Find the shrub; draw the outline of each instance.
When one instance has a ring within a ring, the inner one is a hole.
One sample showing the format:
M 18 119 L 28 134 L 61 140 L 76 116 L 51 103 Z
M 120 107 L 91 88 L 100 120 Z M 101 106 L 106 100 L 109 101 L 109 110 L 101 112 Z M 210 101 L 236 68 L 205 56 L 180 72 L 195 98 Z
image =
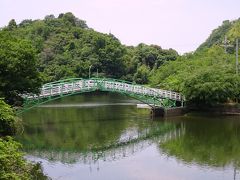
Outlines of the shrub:
M 17 130 L 18 129 L 19 129 L 21 125 L 20 124 L 20 119 L 17 118 L 14 113 L 11 107 L 2 100 L 4 99 L 0 99 L 0 136 L 12 135 L 16 134 Z
M 11 137 L 8 136 L 4 138 L 0 138 L 0 179 L 5 180 L 11 179 L 15 180 L 22 179 L 26 180 L 31 179 L 35 179 L 42 180 L 47 179 L 47 176 L 43 175 L 42 171 L 41 166 L 40 164 L 33 164 L 26 161 L 23 156 L 24 154 L 20 151 L 21 145 L 20 143 L 14 141 Z

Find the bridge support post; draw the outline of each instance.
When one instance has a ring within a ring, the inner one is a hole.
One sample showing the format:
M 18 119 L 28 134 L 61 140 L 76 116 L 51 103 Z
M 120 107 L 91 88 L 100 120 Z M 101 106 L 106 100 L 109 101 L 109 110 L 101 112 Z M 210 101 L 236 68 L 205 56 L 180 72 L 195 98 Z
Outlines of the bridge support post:
M 151 111 L 151 115 L 153 118 L 156 117 L 165 117 L 180 116 L 186 113 L 187 112 L 185 108 L 183 107 L 168 108 L 154 107 L 156 108 L 152 108 Z
M 165 109 L 160 107 L 155 107 L 151 109 L 151 116 L 154 117 L 164 117 L 166 112 L 165 113 Z

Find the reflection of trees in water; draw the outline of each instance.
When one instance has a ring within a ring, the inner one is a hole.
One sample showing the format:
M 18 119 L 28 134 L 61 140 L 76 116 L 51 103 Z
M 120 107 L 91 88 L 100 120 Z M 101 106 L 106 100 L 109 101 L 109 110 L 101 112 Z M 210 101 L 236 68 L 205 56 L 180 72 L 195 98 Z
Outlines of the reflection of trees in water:
M 130 111 L 134 108 L 131 107 L 123 109 L 115 107 L 99 107 L 101 108 L 77 109 L 79 108 L 61 109 L 57 109 L 51 108 L 43 109 L 39 108 L 32 111 L 27 114 L 28 118 L 32 120 L 25 126 L 25 133 L 19 137 L 19 141 L 25 146 L 23 147 L 29 147 L 33 146 L 39 149 L 44 149 L 45 147 L 55 149 L 70 150 L 68 149 L 79 150 L 87 150 L 89 146 L 99 146 L 117 141 L 121 135 L 131 124 L 130 118 L 123 114 L 130 114 L 125 111 Z
M 112 161 L 124 158 L 132 155 L 148 147 L 153 143 L 161 141 L 166 141 L 170 138 L 171 139 L 180 135 L 181 131 L 178 130 L 175 125 L 167 123 L 161 124 L 158 123 L 148 128 L 138 131 L 134 131 L 138 133 L 129 133 L 133 136 L 123 136 L 126 137 L 120 140 L 122 141 L 117 141 L 114 143 L 103 146 L 93 147 L 87 151 L 83 152 L 79 151 L 76 152 L 72 151 L 59 151 L 48 149 L 40 150 L 42 149 L 36 149 L 26 150 L 27 154 L 39 157 L 53 161 L 60 161 L 66 163 L 70 163 L 79 162 L 87 164 L 95 163 L 99 160 L 108 161 Z
M 188 164 L 194 164 L 200 166 L 215 168 L 229 167 L 233 167 L 234 171 L 234 177 L 236 177 L 236 171 L 240 166 L 240 122 L 233 119 L 233 117 L 221 117 L 215 118 L 213 117 L 209 118 L 185 117 L 185 119 L 182 123 L 183 129 L 181 129 L 185 131 L 182 135 L 164 142 L 159 143 L 160 151 L 164 153 L 168 156 L 172 156 L 177 159 L 184 163 Z
M 128 157 L 144 149 L 149 146 L 152 142 L 148 140 L 143 140 L 139 142 L 134 142 L 122 145 L 115 148 L 108 149 L 96 151 L 82 152 L 72 152 L 64 151 L 38 150 L 33 150 L 27 151 L 27 154 L 30 155 L 46 159 L 52 161 L 59 161 L 65 163 L 74 163 L 78 162 L 86 164 L 96 163 L 98 160 L 107 161 L 113 161 L 127 157 Z
M 147 146 L 148 143 L 152 143 L 152 138 L 164 134 L 169 131 L 173 130 L 176 127 L 172 124 L 161 122 L 149 121 L 149 114 L 146 114 L 146 110 L 137 110 L 135 106 L 98 106 L 100 107 L 82 108 L 55 108 L 51 107 L 43 108 L 37 108 L 24 114 L 23 115 L 23 120 L 27 123 L 25 127 L 25 132 L 22 136 L 18 137 L 19 141 L 23 144 L 24 149 L 31 154 L 53 160 L 59 160 L 65 162 L 74 162 L 84 157 L 94 162 L 97 159 L 119 159 L 116 157 L 122 157 L 130 155 L 130 152 L 136 152 Z M 64 104 L 84 102 L 92 103 L 113 102 L 128 102 L 126 98 L 125 98 L 107 94 L 109 95 L 90 96 L 92 97 L 83 96 L 79 96 L 80 100 L 77 100 L 78 97 L 70 97 L 59 101 L 55 104 Z

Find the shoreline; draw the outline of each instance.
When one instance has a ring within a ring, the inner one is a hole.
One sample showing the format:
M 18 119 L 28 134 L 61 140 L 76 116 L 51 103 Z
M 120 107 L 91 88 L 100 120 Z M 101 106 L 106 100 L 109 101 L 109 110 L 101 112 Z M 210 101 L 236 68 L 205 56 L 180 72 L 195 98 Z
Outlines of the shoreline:
M 218 105 L 210 107 L 209 106 L 207 107 L 196 107 L 192 106 L 186 107 L 187 112 L 203 112 L 212 114 L 227 115 L 240 115 L 240 108 L 239 104 L 225 104 L 223 105 Z

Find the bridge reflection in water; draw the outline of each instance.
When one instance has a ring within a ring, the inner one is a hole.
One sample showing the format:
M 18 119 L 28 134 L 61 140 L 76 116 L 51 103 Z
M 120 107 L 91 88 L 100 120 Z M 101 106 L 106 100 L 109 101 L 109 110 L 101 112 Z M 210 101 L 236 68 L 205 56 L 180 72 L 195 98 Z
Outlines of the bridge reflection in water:
M 184 128 L 185 127 L 181 126 L 177 128 L 171 124 L 164 124 L 163 126 L 151 127 L 151 129 L 146 129 L 140 132 L 136 130 L 137 134 L 131 132 L 132 136 L 123 135 L 124 137 L 118 142 L 106 146 L 98 147 L 91 147 L 88 151 L 82 152 L 60 151 L 56 151 L 49 149 L 42 150 L 34 149 L 24 149 L 30 155 L 39 157 L 53 161 L 59 161 L 65 163 L 75 163 L 77 162 L 85 164 L 95 164 L 98 160 L 107 161 L 113 161 L 121 159 L 132 155 L 148 147 L 154 143 L 162 143 L 167 141 L 173 139 L 180 137 L 184 132 Z

